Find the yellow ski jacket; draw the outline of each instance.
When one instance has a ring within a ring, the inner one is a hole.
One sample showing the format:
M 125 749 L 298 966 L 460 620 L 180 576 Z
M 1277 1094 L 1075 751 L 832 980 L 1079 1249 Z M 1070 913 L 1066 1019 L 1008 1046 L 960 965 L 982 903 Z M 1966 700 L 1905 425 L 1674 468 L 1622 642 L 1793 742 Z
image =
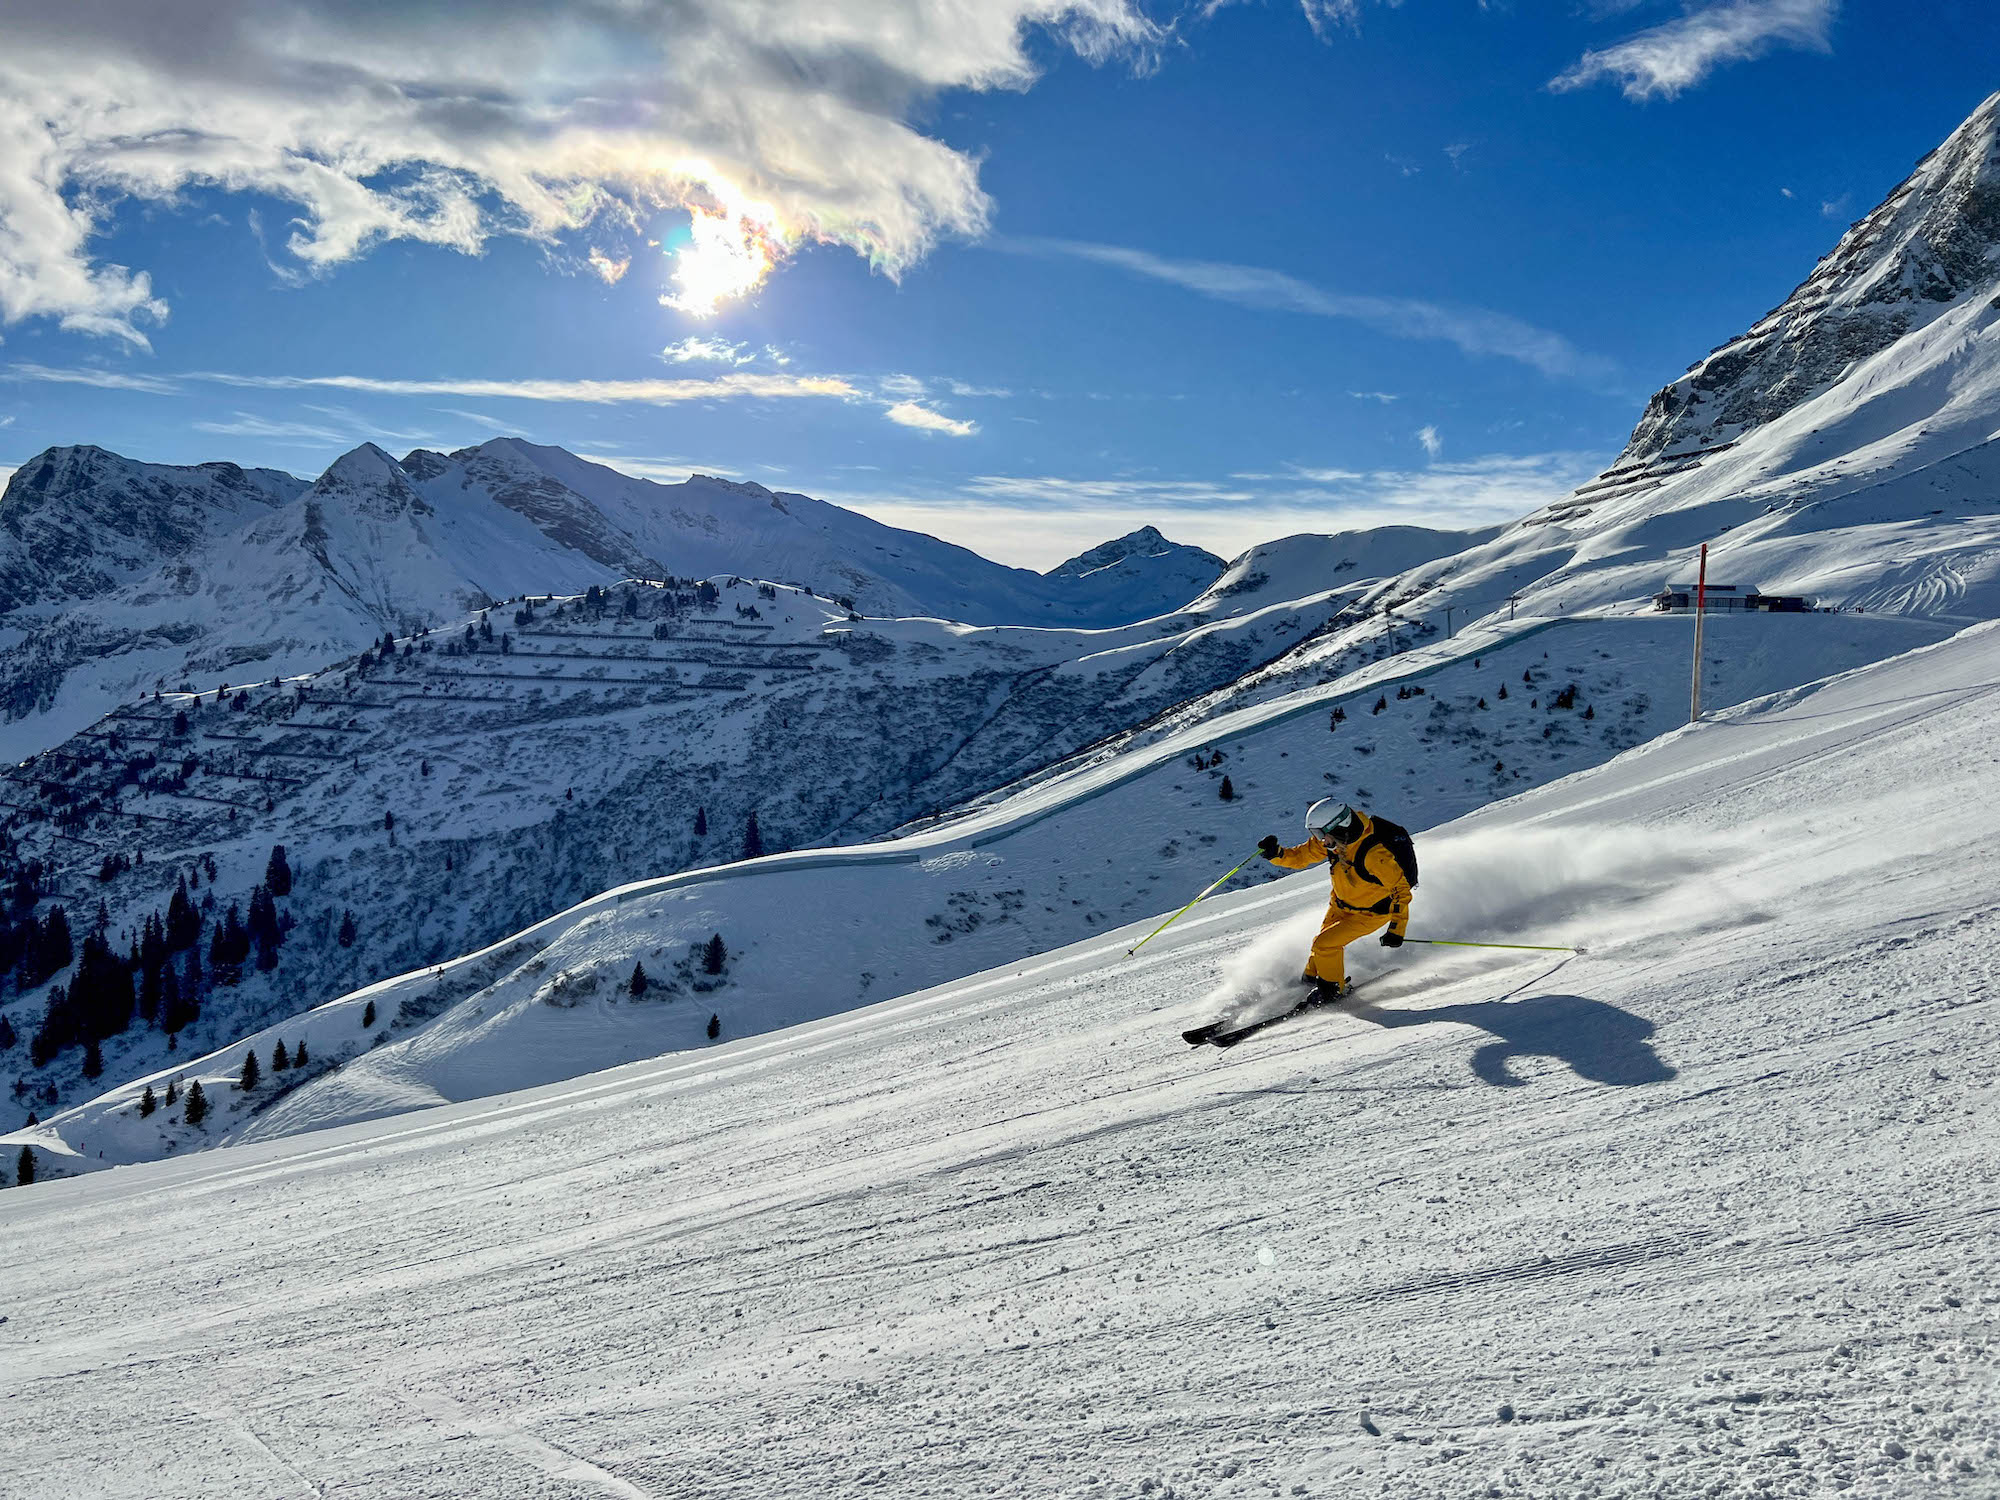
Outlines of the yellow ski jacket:
M 1374 828 L 1373 820 L 1362 813 L 1363 833 L 1351 844 L 1329 848 L 1316 834 L 1298 846 L 1282 849 L 1270 862 L 1286 869 L 1304 869 L 1324 861 L 1329 863 L 1335 909 L 1389 916 L 1389 929 L 1401 937 L 1406 931 L 1413 892 L 1398 861 L 1385 845 L 1369 841 Z M 1355 853 L 1364 850 L 1360 864 L 1355 863 Z

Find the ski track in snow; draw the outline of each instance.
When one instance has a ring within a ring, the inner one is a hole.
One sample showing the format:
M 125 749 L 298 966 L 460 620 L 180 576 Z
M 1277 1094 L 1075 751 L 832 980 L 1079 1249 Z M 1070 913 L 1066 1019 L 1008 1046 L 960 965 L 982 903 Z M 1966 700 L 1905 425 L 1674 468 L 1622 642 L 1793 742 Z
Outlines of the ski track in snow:
M 1352 1007 L 1301 1016 L 1224 1055 L 1186 1049 L 1176 1034 L 1308 931 L 1325 896 L 1311 874 L 1203 907 L 1130 962 L 1132 929 L 939 989 L 705 1053 L 666 1057 L 516 1095 L 6 1193 L 0 1200 L 8 1320 L 0 1325 L 0 1491 L 23 1500 L 90 1495 L 646 1496 L 1586 1496 L 1991 1494 L 2000 1465 L 2000 1161 L 1990 959 L 2000 924 L 1989 868 L 2000 630 L 1986 629 L 1666 739 L 1444 830 L 1418 896 L 1416 927 L 1540 908 L 1547 930 L 1590 939 L 1583 955 L 1368 954 L 1380 977 Z

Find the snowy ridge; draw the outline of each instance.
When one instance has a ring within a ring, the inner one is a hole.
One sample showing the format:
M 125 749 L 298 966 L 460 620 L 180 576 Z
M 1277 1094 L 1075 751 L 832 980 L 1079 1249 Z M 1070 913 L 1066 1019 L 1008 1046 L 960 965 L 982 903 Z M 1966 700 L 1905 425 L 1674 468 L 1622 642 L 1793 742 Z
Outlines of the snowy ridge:
M 302 673 L 351 654 L 381 635 L 440 626 L 490 602 L 527 593 L 570 594 L 630 576 L 761 576 L 812 586 L 870 613 L 1091 628 L 1127 624 L 1178 609 L 1222 572 L 1222 560 L 1164 540 L 1125 547 L 1116 566 L 1034 574 L 801 495 L 697 475 L 677 486 L 635 479 L 553 448 L 502 438 L 446 456 L 419 449 L 400 462 L 370 443 L 341 458 L 314 483 L 223 464 L 183 468 L 139 464 L 96 449 L 51 449 L 19 469 L 0 502 L 0 712 L 0 759 L 16 760 L 57 743 L 140 691 Z
M 1615 471 L 1668 462 L 1677 456 L 1715 447 L 1825 391 L 1856 364 L 1923 326 L 1964 297 L 1982 295 L 1991 288 L 2000 246 L 2000 92 L 1990 97 L 1877 208 L 1853 225 L 1804 283 L 1744 335 L 1722 346 L 1653 397 Z

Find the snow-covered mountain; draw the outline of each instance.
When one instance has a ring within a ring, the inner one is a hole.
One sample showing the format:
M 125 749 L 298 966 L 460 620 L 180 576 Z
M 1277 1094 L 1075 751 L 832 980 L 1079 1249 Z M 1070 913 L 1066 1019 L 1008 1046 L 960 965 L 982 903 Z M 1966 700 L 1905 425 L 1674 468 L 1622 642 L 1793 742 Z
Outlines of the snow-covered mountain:
M 1855 366 L 1943 316 L 1962 299 L 1991 290 L 2000 235 L 2000 93 L 1993 95 L 1872 212 L 1854 224 L 1802 285 L 1745 334 L 1719 347 L 1654 396 L 1612 474 L 1636 467 L 1670 465 L 1729 442 L 1745 431 L 1770 422 L 1829 389 Z
M 285 845 L 296 877 L 284 963 L 215 990 L 177 1045 L 204 1048 L 356 984 L 476 948 L 613 884 L 739 857 L 754 817 L 766 849 L 858 842 L 959 804 L 1224 686 L 1329 628 L 1376 580 L 1297 599 L 1237 592 L 1230 615 L 1196 609 L 1105 631 L 973 626 L 927 619 L 871 620 L 792 586 L 723 577 L 704 589 L 635 583 L 491 611 L 313 674 L 131 704 L 3 778 L 13 869 L 33 863 L 44 902 L 101 918 L 123 950 L 187 877 L 214 924 L 247 904 L 274 845 Z M 370 481 L 351 505 L 331 472 L 305 503 L 265 522 L 258 539 L 309 533 L 322 554 L 291 589 L 294 620 L 352 605 L 353 596 L 408 597 L 399 584 L 338 566 L 354 550 L 331 540 L 370 526 L 363 558 L 409 557 L 449 519 L 409 488 Z M 18 1099 L 45 1112 L 89 1086 L 74 1048 L 22 1074 Z M 113 1073 L 156 1067 L 169 1038 L 138 1025 L 103 1043 Z M 23 1039 L 35 1035 L 50 992 L 17 979 L 0 1008 Z
M 630 576 L 756 575 L 805 584 L 873 613 L 936 616 L 980 624 L 1121 625 L 1174 610 L 1221 573 L 1223 561 L 1145 531 L 1105 546 L 1105 561 L 1034 574 L 807 497 L 699 475 L 677 486 L 634 479 L 553 448 L 502 438 L 448 456 L 419 450 L 400 462 L 370 444 L 342 457 L 311 485 L 290 476 L 217 464 L 185 468 L 141 464 L 95 449 L 51 449 L 20 468 L 0 499 L 0 759 L 17 760 L 61 740 L 141 690 L 309 672 L 380 637 L 440 625 L 484 604 L 530 592 L 568 594 Z
M 97 598 L 200 551 L 220 536 L 296 498 L 307 486 L 291 475 L 221 463 L 184 467 L 135 463 L 96 447 L 50 448 L 14 471 L 0 499 L 0 620 L 31 607 L 53 608 Z

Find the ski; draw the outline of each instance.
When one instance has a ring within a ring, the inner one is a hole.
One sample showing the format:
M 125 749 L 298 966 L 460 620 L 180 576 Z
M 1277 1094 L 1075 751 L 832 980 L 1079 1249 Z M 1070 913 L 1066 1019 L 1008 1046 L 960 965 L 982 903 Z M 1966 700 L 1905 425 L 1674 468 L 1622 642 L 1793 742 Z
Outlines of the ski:
M 1184 1031 L 1183 1038 L 1190 1046 L 1208 1045 L 1226 1049 L 1249 1037 L 1309 1011 L 1340 1003 L 1352 995 L 1359 986 L 1359 982 L 1350 982 L 1338 1000 L 1323 1000 L 1308 998 L 1280 1013 L 1236 1027 L 1226 1020 L 1221 1020 Z

